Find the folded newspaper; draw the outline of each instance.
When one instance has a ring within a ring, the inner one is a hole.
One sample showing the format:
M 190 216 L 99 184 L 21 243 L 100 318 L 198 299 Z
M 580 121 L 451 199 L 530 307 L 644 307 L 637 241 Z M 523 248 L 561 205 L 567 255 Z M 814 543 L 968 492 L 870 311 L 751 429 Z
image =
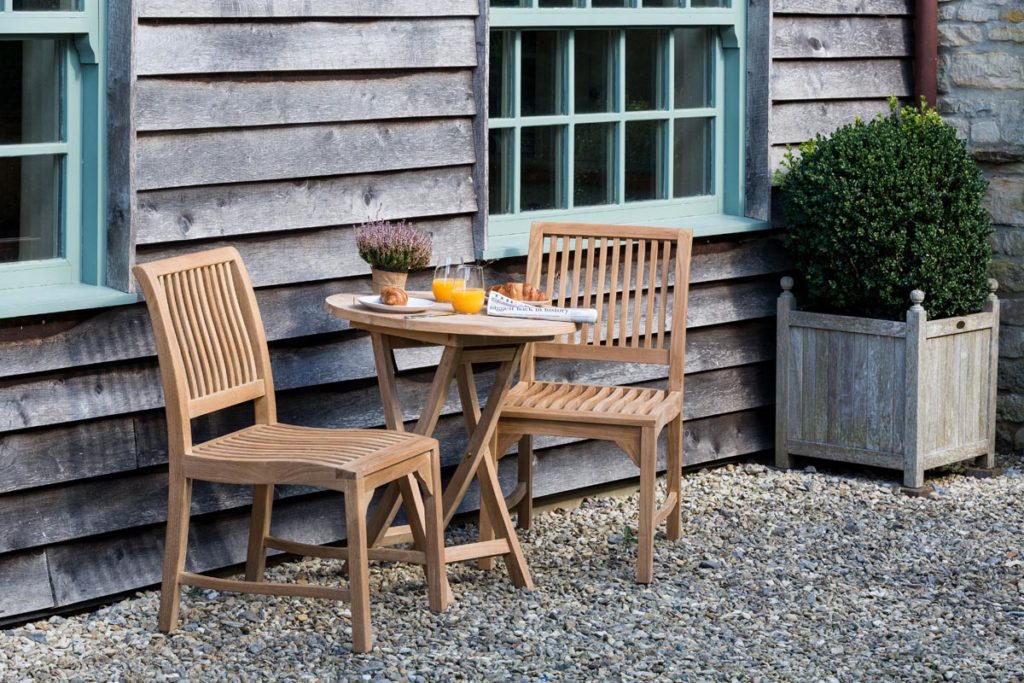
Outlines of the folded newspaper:
M 568 321 L 578 323 L 595 323 L 597 319 L 597 310 L 590 308 L 571 308 L 541 307 L 515 300 L 493 291 L 488 294 L 487 314 L 495 316 L 560 321 Z

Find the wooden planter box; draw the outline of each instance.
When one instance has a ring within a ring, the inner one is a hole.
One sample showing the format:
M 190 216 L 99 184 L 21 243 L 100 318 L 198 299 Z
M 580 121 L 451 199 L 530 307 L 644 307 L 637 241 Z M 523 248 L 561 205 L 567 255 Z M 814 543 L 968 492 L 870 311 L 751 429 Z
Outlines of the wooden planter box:
M 778 301 L 776 444 L 776 465 L 789 468 L 793 454 L 901 470 L 905 487 L 921 488 L 926 469 L 977 457 L 979 466 L 993 468 L 998 348 L 999 307 L 994 284 L 983 313 L 929 321 L 921 304 L 925 295 L 915 289 L 906 322 L 902 322 L 796 311 L 791 278 L 782 278 L 783 292 Z

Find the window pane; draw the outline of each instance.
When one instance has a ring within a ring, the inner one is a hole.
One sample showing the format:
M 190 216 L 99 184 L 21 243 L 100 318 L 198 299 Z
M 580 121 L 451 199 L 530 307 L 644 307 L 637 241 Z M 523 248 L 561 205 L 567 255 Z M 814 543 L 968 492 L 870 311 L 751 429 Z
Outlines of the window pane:
M 659 8 L 670 7 L 678 7 L 679 3 L 678 0 L 643 0 L 643 7 L 655 7 Z
M 513 58 L 512 53 L 514 42 L 514 33 L 506 31 L 492 31 L 491 36 L 491 42 L 489 58 L 489 109 L 491 117 L 500 118 L 514 116 L 511 66 Z
M 521 209 L 525 211 L 555 208 L 564 208 L 562 185 L 563 148 L 564 126 L 548 126 L 546 127 L 526 127 L 521 130 L 520 138 L 521 176 Z
M 629 0 L 592 0 L 591 6 L 595 8 L 608 8 L 629 7 L 630 5 Z
M 587 206 L 615 203 L 614 180 L 615 176 L 612 170 L 615 164 L 615 124 L 609 123 L 577 125 L 575 131 L 574 164 L 574 202 L 576 206 Z
M 525 5 L 519 0 L 490 0 L 490 7 L 520 7 Z
M 713 194 L 713 118 L 685 118 L 675 120 L 673 196 L 678 198 Z
M 698 8 L 731 7 L 729 0 L 691 0 L 691 7 Z
M 625 153 L 625 185 L 626 201 L 638 201 L 665 198 L 662 168 L 663 169 L 664 123 L 660 121 L 638 121 L 626 123 Z
M 704 28 L 683 28 L 675 30 L 675 100 L 674 107 L 678 109 L 714 106 L 712 95 L 712 77 L 710 51 L 714 45 L 713 38 L 709 30 Z
M 538 6 L 541 7 L 575 7 L 575 0 L 540 0 Z
M 82 9 L 82 0 L 13 0 L 13 10 L 18 11 L 77 11 Z
M 50 259 L 60 256 L 60 244 L 59 240 L 61 207 L 62 157 L 58 155 L 0 158 L 0 263 Z
M 664 108 L 660 85 L 662 72 L 661 58 L 661 30 L 630 30 L 626 32 L 626 111 L 654 110 Z
M 553 31 L 523 31 L 521 35 L 522 47 L 522 59 L 521 112 L 523 116 L 562 114 L 561 77 L 560 33 Z
M 581 113 L 610 112 L 614 110 L 614 57 L 617 32 L 581 30 L 575 32 L 575 112 Z
M 513 133 L 513 129 L 491 129 L 488 134 L 489 150 L 489 213 L 494 215 L 512 213 L 511 179 Z
M 0 131 L 0 144 L 36 143 L 61 141 L 61 84 L 64 45 L 62 41 L 47 40 L 0 41 Z

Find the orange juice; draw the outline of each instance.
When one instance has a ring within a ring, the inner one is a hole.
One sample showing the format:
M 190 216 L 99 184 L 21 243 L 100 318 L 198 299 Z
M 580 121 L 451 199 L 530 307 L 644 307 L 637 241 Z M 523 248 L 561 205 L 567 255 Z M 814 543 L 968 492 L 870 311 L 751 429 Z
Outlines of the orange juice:
M 464 287 L 464 280 L 452 278 L 439 278 L 433 280 L 432 289 L 435 299 L 439 302 L 451 302 L 453 289 L 458 285 Z
M 451 291 L 452 301 L 452 306 L 456 312 L 470 314 L 479 312 L 483 306 L 485 294 L 483 288 L 475 289 L 477 288 L 466 289 L 464 288 Z

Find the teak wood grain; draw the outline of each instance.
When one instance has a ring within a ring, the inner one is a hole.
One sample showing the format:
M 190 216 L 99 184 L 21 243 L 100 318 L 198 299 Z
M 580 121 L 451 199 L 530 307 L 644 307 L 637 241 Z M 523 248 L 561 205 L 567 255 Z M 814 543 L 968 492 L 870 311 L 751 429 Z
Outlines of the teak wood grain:
M 536 435 L 585 437 L 615 442 L 642 471 L 636 580 L 649 584 L 653 575 L 653 539 L 655 526 L 666 521 L 668 538 L 677 540 L 681 532 L 681 480 L 683 449 L 683 392 L 686 332 L 685 325 L 670 326 L 670 320 L 686 321 L 693 231 L 681 229 L 553 223 L 535 223 L 530 235 L 526 282 L 543 287 L 558 305 L 576 305 L 597 308 L 597 322 L 554 341 L 533 343 L 522 361 L 519 383 L 507 394 L 492 447 L 498 459 L 518 440 L 519 487 L 524 492 L 517 502 L 519 525 L 528 529 L 532 512 L 532 439 Z M 594 361 L 660 364 L 668 366 L 668 389 L 594 385 L 541 381 L 536 378 L 536 359 L 545 357 Z M 668 496 L 660 507 L 655 500 L 658 435 L 667 427 Z
M 177 625 L 182 584 L 232 591 L 349 600 L 351 604 L 354 650 L 364 653 L 372 648 L 367 560 L 377 559 L 367 546 L 366 513 L 374 488 L 399 481 L 416 542 L 416 551 L 402 556 L 425 566 L 431 609 L 444 611 L 449 600 L 443 561 L 439 447 L 435 439 L 393 431 L 301 427 L 278 423 L 267 341 L 251 283 L 238 251 L 228 247 L 136 266 L 134 271 L 144 290 L 152 320 L 166 401 L 169 465 L 169 501 L 159 627 L 166 633 Z M 349 565 L 350 589 L 264 583 L 266 550 L 283 544 L 269 535 L 274 484 L 296 484 L 336 490 L 344 493 L 348 542 L 345 551 L 326 550 L 314 545 L 287 542 L 288 551 L 333 557 L 342 552 Z M 218 579 L 184 571 L 193 480 L 254 485 L 245 581 Z M 253 402 L 256 424 L 199 444 L 193 443 L 191 419 L 247 402 Z

